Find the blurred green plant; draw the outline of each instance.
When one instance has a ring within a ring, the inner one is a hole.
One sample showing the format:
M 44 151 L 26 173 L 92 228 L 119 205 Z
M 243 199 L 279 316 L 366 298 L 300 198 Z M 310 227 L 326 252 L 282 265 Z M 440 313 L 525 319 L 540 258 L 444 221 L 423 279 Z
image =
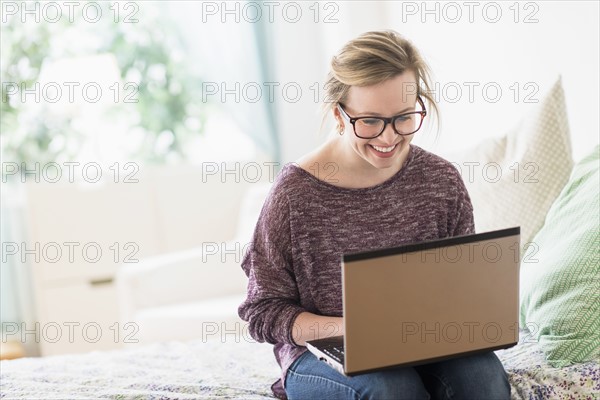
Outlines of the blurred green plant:
M 131 103 L 120 102 L 111 107 L 105 118 L 127 118 L 126 134 L 135 133 L 136 143 L 128 156 L 131 159 L 155 163 L 185 159 L 185 144 L 192 137 L 203 133 L 206 120 L 206 105 L 201 100 L 201 78 L 190 71 L 184 60 L 186 52 L 176 26 L 161 14 L 159 2 L 139 3 L 135 22 L 115 21 L 110 2 L 100 2 L 104 17 L 94 24 L 77 17 L 71 22 L 65 14 L 58 22 L 32 21 L 22 22 L 19 15 L 10 16 L 1 26 L 0 45 L 0 72 L 2 84 L 2 95 L 0 109 L 0 125 L 3 161 L 25 163 L 73 160 L 91 139 L 86 133 L 76 115 L 55 115 L 44 101 L 31 105 L 29 101 L 22 101 L 19 93 L 9 96 L 6 83 L 16 83 L 30 90 L 37 82 L 45 62 L 84 56 L 111 53 L 116 58 L 124 88 L 122 95 L 130 95 Z

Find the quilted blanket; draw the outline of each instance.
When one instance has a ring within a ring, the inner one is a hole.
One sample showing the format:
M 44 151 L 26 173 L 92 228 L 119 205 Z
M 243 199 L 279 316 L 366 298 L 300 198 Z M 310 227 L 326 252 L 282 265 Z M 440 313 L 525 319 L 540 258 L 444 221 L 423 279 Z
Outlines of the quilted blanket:
M 271 345 L 230 337 L 226 342 L 197 340 L 186 342 L 164 342 L 132 348 L 109 351 L 97 351 L 84 354 L 29 358 L 0 362 L 0 398 L 5 399 L 213 399 L 272 399 L 270 385 L 279 377 L 279 368 L 273 355 Z M 512 399 L 600 399 L 600 360 L 558 369 L 549 366 L 535 343 L 528 343 L 522 339 L 518 346 L 497 352 L 511 378 Z

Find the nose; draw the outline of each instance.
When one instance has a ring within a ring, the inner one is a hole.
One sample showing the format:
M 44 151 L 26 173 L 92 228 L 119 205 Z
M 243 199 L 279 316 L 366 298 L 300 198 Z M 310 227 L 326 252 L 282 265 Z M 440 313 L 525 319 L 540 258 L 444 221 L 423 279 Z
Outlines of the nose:
M 380 138 L 383 143 L 384 141 L 386 145 L 391 145 L 395 143 L 398 135 L 395 132 L 391 123 L 388 123 L 380 137 Z

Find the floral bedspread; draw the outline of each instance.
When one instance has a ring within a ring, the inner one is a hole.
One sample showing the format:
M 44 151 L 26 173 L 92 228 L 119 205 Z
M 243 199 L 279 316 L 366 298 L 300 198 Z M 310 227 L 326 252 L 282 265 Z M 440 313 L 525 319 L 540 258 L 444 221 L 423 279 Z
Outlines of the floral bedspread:
M 508 349 L 495 351 L 508 373 L 511 386 L 511 396 L 513 400 L 519 399 L 538 400 L 546 399 L 553 400 L 561 400 L 565 399 L 574 400 L 595 400 L 600 399 L 600 360 L 577 364 L 562 368 L 552 368 L 545 360 L 543 353 L 535 342 L 527 341 L 528 335 L 526 331 L 520 331 L 520 341 L 518 345 Z
M 278 378 L 279 370 L 272 352 L 271 345 L 230 337 L 226 342 L 216 341 L 164 342 L 133 348 L 110 351 L 98 351 L 84 354 L 31 358 L 0 362 L 0 399 L 211 399 L 218 398 L 241 399 L 272 399 L 270 385 Z M 545 363 L 543 355 L 535 343 L 523 342 L 517 346 L 497 352 L 510 376 L 513 399 L 600 399 L 600 361 L 590 362 L 560 369 L 552 368 Z

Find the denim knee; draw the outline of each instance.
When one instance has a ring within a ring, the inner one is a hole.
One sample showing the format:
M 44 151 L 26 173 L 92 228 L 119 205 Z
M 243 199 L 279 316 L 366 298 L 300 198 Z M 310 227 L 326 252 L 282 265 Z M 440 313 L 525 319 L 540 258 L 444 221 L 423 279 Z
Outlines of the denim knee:
M 359 399 L 392 399 L 396 400 L 409 399 L 414 400 L 419 399 L 428 400 L 430 397 L 419 376 L 413 368 L 397 368 L 373 373 L 365 375 L 365 380 L 369 382 L 359 386 L 358 391 L 360 395 Z
M 510 399 L 511 390 L 506 371 L 494 352 L 488 352 L 469 356 L 461 357 L 444 361 L 423 365 L 416 368 L 429 392 L 437 399 L 505 399 Z
M 361 374 L 352 377 L 344 376 L 325 364 L 309 353 L 304 355 L 288 370 L 286 380 L 286 392 L 289 400 L 302 399 L 353 399 L 357 400 L 370 399 L 393 399 L 428 400 L 430 397 L 416 371 L 412 368 L 398 368 L 369 373 Z

